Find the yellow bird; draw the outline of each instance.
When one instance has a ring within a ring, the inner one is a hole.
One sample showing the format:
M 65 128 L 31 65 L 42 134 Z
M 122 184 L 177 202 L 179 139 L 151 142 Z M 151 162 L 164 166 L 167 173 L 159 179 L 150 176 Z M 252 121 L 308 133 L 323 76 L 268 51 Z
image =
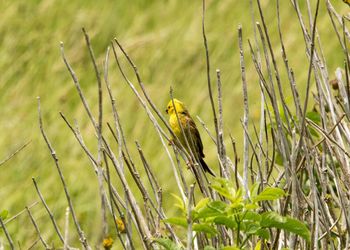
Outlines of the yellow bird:
M 175 106 L 175 110 L 171 99 L 168 104 L 166 109 L 166 113 L 170 115 L 169 120 L 170 125 L 172 130 L 188 153 L 189 155 L 191 151 L 193 155 L 200 164 L 202 166 L 203 170 L 209 173 L 214 176 L 216 175 L 213 172 L 208 166 L 203 159 L 205 156 L 203 152 L 203 146 L 201 138 L 198 130 L 194 121 L 193 120 L 184 104 L 180 101 L 176 99 L 173 99 Z M 179 146 L 177 140 L 174 138 L 173 140 L 175 145 Z M 183 133 L 179 124 L 180 122 L 183 129 Z M 178 116 L 177 120 L 176 112 Z
M 344 0 L 342 1 L 350 6 L 350 0 Z

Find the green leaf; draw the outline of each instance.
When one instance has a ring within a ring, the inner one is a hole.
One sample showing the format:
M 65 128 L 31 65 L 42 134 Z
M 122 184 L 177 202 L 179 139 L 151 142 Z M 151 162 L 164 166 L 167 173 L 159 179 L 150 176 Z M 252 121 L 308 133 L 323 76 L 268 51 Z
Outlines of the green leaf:
M 245 231 L 246 233 L 251 235 L 255 235 L 257 231 L 261 228 L 260 225 L 256 224 L 257 223 L 247 222 L 249 223 L 245 222 Z
M 254 203 L 249 203 L 244 205 L 245 209 L 250 210 L 254 210 L 259 208 L 260 206 L 258 204 Z
M 193 214 L 195 219 L 203 218 L 207 218 L 217 216 L 223 215 L 224 214 L 227 207 L 227 204 L 221 201 L 211 201 L 213 202 L 208 202 L 204 208 L 199 209 L 198 213 Z
M 182 217 L 173 217 L 165 219 L 164 218 L 163 222 L 169 223 L 169 224 L 181 226 L 185 228 L 187 228 L 187 219 Z
M 193 231 L 197 232 L 201 232 L 213 235 L 216 235 L 217 234 L 217 230 L 213 227 L 208 224 L 207 224 L 201 223 L 203 224 L 194 224 L 192 228 L 193 230 Z
M 306 117 L 315 123 L 319 125 L 320 125 L 321 121 L 321 117 L 319 113 L 314 111 L 311 111 L 306 113 Z
M 235 198 L 231 200 L 232 204 L 236 204 L 234 203 L 238 204 L 242 203 L 243 199 L 243 191 L 240 187 L 234 194 L 235 194 L 233 198 Z
M 253 198 L 253 202 L 263 201 L 270 200 L 276 200 L 284 196 L 285 196 L 285 192 L 282 189 L 274 187 L 267 187 L 260 193 L 255 197 Z
M 176 245 L 173 241 L 168 238 L 154 238 L 153 241 L 156 242 L 167 250 L 180 250 L 184 248 L 181 247 Z
M 239 189 L 236 191 L 233 185 L 233 183 L 226 179 L 222 178 L 215 178 L 214 182 L 210 186 L 220 194 L 228 199 L 233 203 L 237 202 L 241 202 L 243 198 L 242 191 L 243 190 Z
M 266 212 L 262 214 L 261 226 L 264 227 L 270 228 L 274 227 L 280 229 L 282 229 L 300 236 L 309 242 L 310 240 L 310 232 L 305 224 L 298 220 L 288 217 L 284 217 L 275 212 Z
M 225 202 L 221 201 L 212 201 L 208 203 L 207 202 L 207 207 L 208 207 L 213 210 L 215 210 L 219 212 L 224 212 L 226 210 L 227 206 L 227 204 Z
M 216 225 L 225 225 L 227 227 L 232 229 L 237 228 L 237 223 L 232 217 L 224 216 L 220 216 L 216 217 L 213 221 Z
M 318 130 L 316 130 L 313 128 L 309 126 L 307 127 L 311 135 L 315 137 L 319 138 L 320 136 L 317 131 Z
M 186 207 L 183 201 L 180 197 L 173 193 L 170 194 L 177 200 L 177 203 L 173 204 L 177 207 L 181 210 L 182 210 L 182 212 L 186 213 Z
M 229 199 L 233 198 L 232 197 L 230 192 L 225 188 L 220 185 L 212 184 L 211 187 L 217 192 L 221 195 Z
M 306 117 L 315 123 L 319 125 L 321 125 L 321 117 L 319 113 L 314 111 L 311 111 L 306 114 Z M 311 127 L 308 127 L 309 130 L 312 135 L 316 137 L 319 137 L 319 135 L 315 129 Z
M 257 183 L 254 183 L 250 189 L 250 197 L 252 198 L 256 197 L 260 186 L 260 184 L 256 182 Z
M 197 211 L 205 206 L 206 206 L 209 201 L 209 198 L 204 198 L 202 199 L 201 199 L 195 207 L 194 210 Z
M 283 166 L 283 157 L 281 153 L 277 150 L 276 151 L 275 163 L 281 166 Z
M 253 221 L 258 222 L 260 223 L 261 219 L 261 215 L 253 211 L 247 211 L 242 219 L 245 220 Z
M 5 220 L 7 218 L 8 214 L 8 210 L 4 210 L 0 212 L 0 216 L 2 220 Z
M 259 236 L 264 239 L 268 240 L 270 237 L 269 231 L 267 229 L 261 228 L 255 233 L 255 235 Z

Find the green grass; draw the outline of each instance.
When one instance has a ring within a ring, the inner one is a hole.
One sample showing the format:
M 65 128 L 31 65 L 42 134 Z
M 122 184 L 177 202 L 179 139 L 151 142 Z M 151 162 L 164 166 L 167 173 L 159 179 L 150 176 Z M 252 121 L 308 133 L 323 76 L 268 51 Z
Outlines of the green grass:
M 62 111 L 70 120 L 77 119 L 85 140 L 93 152 L 97 152 L 93 128 L 89 123 L 69 75 L 60 57 L 59 42 L 63 41 L 67 56 L 79 78 L 90 105 L 97 116 L 97 85 L 81 29 L 85 27 L 91 38 L 96 57 L 101 68 L 107 47 L 115 36 L 120 40 L 138 67 L 142 78 L 150 95 L 159 109 L 163 110 L 169 99 L 169 87 L 173 87 L 175 96 L 186 103 L 194 117 L 198 115 L 206 122 L 210 130 L 214 130 L 210 105 L 208 98 L 205 65 L 205 57 L 201 29 L 201 1 L 98 1 L 1 1 L 2 19 L 0 26 L 0 116 L 0 160 L 30 139 L 30 145 L 9 162 L 0 167 L 0 210 L 7 209 L 12 216 L 37 199 L 30 177 L 36 177 L 40 187 L 59 223 L 63 228 L 66 202 L 58 177 L 49 153 L 40 135 L 37 120 L 37 96 L 41 97 L 45 128 L 59 157 L 82 226 L 91 242 L 95 243 L 100 233 L 95 231 L 100 222 L 98 190 L 97 181 L 87 158 L 82 152 L 57 112 Z M 225 132 L 236 138 L 240 155 L 243 131 L 240 124 L 243 112 L 242 92 L 237 39 L 237 26 L 242 23 L 243 28 L 245 52 L 248 52 L 247 39 L 253 40 L 249 1 L 208 1 L 206 27 L 211 59 L 211 74 L 214 91 L 216 82 L 215 69 L 219 68 L 222 72 Z M 171 171 L 165 152 L 160 149 L 156 133 L 132 92 L 126 85 L 116 67 L 112 56 L 110 62 L 110 80 L 114 90 L 128 144 L 138 162 L 134 141 L 138 140 L 163 186 L 165 195 L 177 191 L 167 179 Z M 297 20 L 289 1 L 281 1 L 281 15 L 285 44 L 291 66 L 294 70 L 298 86 L 303 90 L 306 85 L 306 62 L 305 51 L 299 48 L 303 40 Z M 336 36 L 328 35 L 331 25 L 322 0 L 318 26 L 329 72 L 344 64 Z M 22 215 L 8 225 L 9 233 L 25 250 L 36 238 L 36 234 L 26 215 Z M 250 56 L 246 53 L 248 89 L 251 107 L 250 117 L 256 122 L 259 118 L 259 101 L 258 80 L 253 68 Z M 264 1 L 263 6 L 278 61 L 282 63 L 279 53 L 280 47 L 278 41 L 275 1 Z M 39 204 L 32 211 L 47 241 L 58 243 L 43 207 Z M 215 148 L 204 130 L 200 128 L 207 161 L 214 171 L 218 171 Z M 112 121 L 112 114 L 109 108 L 109 99 L 104 99 L 105 121 Z M 339 12 L 345 14 L 349 8 L 337 0 L 335 6 Z M 228 154 L 232 155 L 231 147 L 227 140 Z M 129 78 L 136 82 L 129 68 Z M 0 231 L 0 238 L 5 236 Z M 78 243 L 75 237 L 72 242 Z

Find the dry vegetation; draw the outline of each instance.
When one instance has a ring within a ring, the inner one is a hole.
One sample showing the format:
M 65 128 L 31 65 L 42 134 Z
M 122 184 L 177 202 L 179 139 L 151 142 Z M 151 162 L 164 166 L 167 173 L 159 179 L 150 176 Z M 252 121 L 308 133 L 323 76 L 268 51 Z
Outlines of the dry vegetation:
M 208 90 L 213 132 L 203 124 L 216 147 L 218 167 L 216 172 L 221 178 L 206 177 L 195 162 L 186 170 L 187 157 L 176 148 L 168 145 L 172 132 L 164 116 L 163 107 L 158 107 L 143 80 L 140 70 L 119 40 L 114 39 L 106 51 L 103 67 L 98 66 L 88 33 L 82 29 L 96 77 L 98 93 L 98 116 L 88 107 L 91 102 L 88 94 L 84 93 L 77 75 L 72 67 L 61 43 L 61 56 L 74 84 L 92 128 L 89 136 L 95 140 L 96 150 L 84 141 L 78 121 L 73 122 L 61 111 L 60 116 L 77 142 L 74 146 L 83 152 L 82 157 L 87 158 L 96 176 L 99 200 L 101 224 L 92 230 L 96 235 L 93 243 L 85 233 L 76 210 L 76 198 L 82 190 L 72 194 L 61 164 L 61 158 L 68 158 L 69 154 L 62 155 L 55 151 L 55 140 L 45 132 L 50 125 L 46 123 L 41 111 L 46 109 L 38 97 L 39 128 L 55 165 L 58 177 L 68 205 L 64 216 L 57 218 L 45 200 L 45 193 L 50 191 L 39 189 L 45 179 L 38 181 L 32 178 L 39 201 L 30 205 L 24 210 L 32 223 L 36 238 L 28 248 L 56 248 L 71 249 L 75 248 L 156 249 L 226 249 L 276 249 L 348 249 L 350 242 L 350 146 L 350 131 L 348 126 L 350 117 L 349 55 L 347 46 L 350 38 L 346 25 L 349 21 L 346 17 L 339 15 L 329 0 L 323 1 L 306 1 L 306 12 L 302 13 L 296 1 L 290 1 L 290 10 L 295 12 L 295 19 L 288 22 L 298 22 L 305 42 L 297 48 L 306 52 L 307 61 L 302 62 L 307 78 L 301 89 L 290 63 L 284 40 L 287 30 L 281 28 L 280 1 L 277 0 L 276 20 L 278 33 L 272 35 L 259 0 L 250 2 L 252 8 L 245 13 L 250 16 L 254 34 L 249 40 L 243 38 L 245 27 L 237 26 L 236 37 L 238 46 L 241 77 L 244 115 L 241 121 L 243 135 L 241 158 L 237 153 L 235 140 L 224 132 L 223 97 L 221 71 L 216 69 L 216 79 L 211 79 L 212 64 L 206 35 L 205 0 L 203 6 L 202 32 L 205 52 L 206 75 Z M 157 165 L 157 157 L 151 159 L 143 150 L 141 145 L 136 141 L 136 152 L 129 149 L 133 142 L 129 142 L 123 130 L 125 120 L 119 118 L 122 107 L 115 98 L 116 87 L 112 83 L 109 72 L 113 64 L 113 70 L 118 69 L 127 85 L 131 89 L 158 136 L 159 151 L 163 150 L 167 156 L 168 164 Z M 329 31 L 342 49 L 341 59 L 334 81 L 328 69 L 322 42 L 317 27 L 321 5 L 327 10 L 331 23 Z M 253 68 L 260 95 L 255 99 L 260 101 L 260 112 L 258 121 L 249 119 L 250 103 L 247 86 L 249 79 L 246 64 Z M 0 208 L 1 235 L 8 240 L 0 242 L 0 248 L 19 247 L 8 227 L 15 222 L 20 214 L 8 219 L 6 206 Z M 41 205 L 45 210 L 44 217 L 54 233 L 56 245 L 52 244 L 53 239 L 47 239 L 31 212 Z M 170 178 L 174 184 L 173 192 L 179 194 L 173 198 L 164 197 L 163 187 Z M 183 216 L 170 218 L 167 211 L 176 199 Z M 0 163 L 1 167 L 29 144 L 26 143 Z M 171 176 L 159 178 L 159 172 L 163 168 L 171 169 Z M 113 120 L 105 119 L 105 112 L 113 113 Z M 277 47 L 272 45 L 272 39 L 280 41 Z M 256 230 L 247 229 L 249 225 L 258 226 Z M 270 220 L 264 218 L 273 213 L 275 217 Z M 173 98 L 172 89 L 168 97 Z M 84 182 L 93 182 L 90 180 L 78 180 Z M 108 100 L 108 108 L 103 104 Z M 77 236 L 82 246 L 75 240 Z

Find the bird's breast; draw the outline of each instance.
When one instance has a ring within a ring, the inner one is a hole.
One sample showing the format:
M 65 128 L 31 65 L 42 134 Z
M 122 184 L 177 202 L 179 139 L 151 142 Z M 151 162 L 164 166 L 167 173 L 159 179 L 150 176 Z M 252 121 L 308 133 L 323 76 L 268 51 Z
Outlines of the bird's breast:
M 181 129 L 179 125 L 179 123 L 177 119 L 176 115 L 171 115 L 169 121 L 171 127 L 173 131 L 176 135 L 177 136 L 179 137 L 181 134 Z

